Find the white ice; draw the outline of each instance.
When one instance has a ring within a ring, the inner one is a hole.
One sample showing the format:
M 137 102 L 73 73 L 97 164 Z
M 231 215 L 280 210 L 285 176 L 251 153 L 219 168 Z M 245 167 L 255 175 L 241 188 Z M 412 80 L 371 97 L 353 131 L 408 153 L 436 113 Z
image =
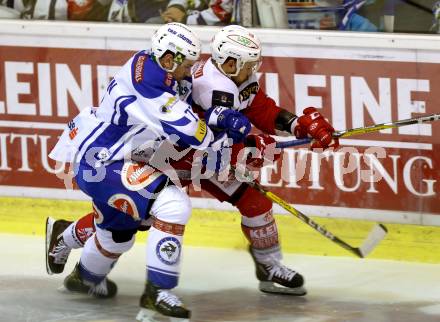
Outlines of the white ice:
M 176 292 L 193 312 L 192 322 L 211 322 L 215 321 L 230 322 L 242 321 L 305 322 L 383 322 L 388 321 L 423 322 L 440 321 L 440 265 L 364 259 L 309 256 L 285 254 L 284 263 L 305 275 L 308 294 L 304 297 L 297 297 L 265 294 L 258 291 L 252 260 L 245 251 L 194 247 L 185 247 L 182 275 Z M 8 322 L 13 321 L 42 322 L 67 321 L 112 322 L 133 321 L 138 311 L 139 297 L 143 290 L 145 275 L 145 250 L 143 244 L 137 243 L 132 250 L 122 256 L 110 276 L 118 285 L 119 292 L 115 299 L 97 300 L 81 294 L 70 294 L 60 288 L 64 277 L 71 271 L 79 257 L 80 251 L 73 251 L 64 274 L 48 276 L 45 271 L 43 237 L 37 237 L 0 234 L 1 255 L 0 270 L 0 321 Z

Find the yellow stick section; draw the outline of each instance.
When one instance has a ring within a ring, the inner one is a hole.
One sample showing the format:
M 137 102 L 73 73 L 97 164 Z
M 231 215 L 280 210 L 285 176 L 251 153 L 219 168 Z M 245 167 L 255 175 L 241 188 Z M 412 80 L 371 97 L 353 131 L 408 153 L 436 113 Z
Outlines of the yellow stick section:
M 0 233 L 43 235 L 45 228 L 45 220 L 47 216 L 74 220 L 91 211 L 90 202 L 21 198 L 0 198 Z M 388 235 L 368 257 L 374 258 L 435 263 L 440 263 L 440 227 L 393 224 L 386 224 L 389 231 Z M 191 219 L 185 232 L 185 245 L 242 249 L 246 248 L 247 243 L 241 231 L 239 212 L 216 211 L 201 209 L 194 209 Z M 347 252 L 333 243 L 296 218 L 290 215 L 276 215 L 282 246 L 284 252 L 298 253 L 323 256 L 352 256 Z M 351 244 L 359 246 L 366 237 L 374 224 L 366 221 L 312 217 L 316 221 Z M 145 242 L 146 233 L 138 233 L 137 241 Z

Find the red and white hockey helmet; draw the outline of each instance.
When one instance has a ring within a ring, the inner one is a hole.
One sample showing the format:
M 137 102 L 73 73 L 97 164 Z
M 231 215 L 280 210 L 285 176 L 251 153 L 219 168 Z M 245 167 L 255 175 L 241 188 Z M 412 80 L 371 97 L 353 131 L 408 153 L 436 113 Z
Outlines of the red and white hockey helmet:
M 180 64 L 186 59 L 194 61 L 199 60 L 201 49 L 201 43 L 197 36 L 184 24 L 172 22 L 164 25 L 159 28 L 152 37 L 152 51 L 156 58 L 160 58 L 166 51 L 170 51 L 175 55 L 173 67 L 171 70 L 166 70 L 169 72 L 173 72 L 177 67 Z
M 214 36 L 211 43 L 211 51 L 212 59 L 214 60 L 221 72 L 228 76 L 237 76 L 240 71 L 246 62 L 257 62 L 254 69 L 255 73 L 261 65 L 261 43 L 257 36 L 248 31 L 246 28 L 236 25 L 230 25 L 223 28 L 218 32 Z M 237 62 L 237 71 L 233 74 L 226 74 L 223 70 L 221 66 L 227 59 L 229 57 L 235 58 Z

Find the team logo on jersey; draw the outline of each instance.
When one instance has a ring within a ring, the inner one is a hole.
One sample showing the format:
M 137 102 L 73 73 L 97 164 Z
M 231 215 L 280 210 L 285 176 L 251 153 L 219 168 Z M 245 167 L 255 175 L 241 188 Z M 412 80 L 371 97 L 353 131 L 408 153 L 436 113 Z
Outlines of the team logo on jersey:
M 130 216 L 135 220 L 140 220 L 139 213 L 136 206 L 134 202 L 128 195 L 124 194 L 116 194 L 112 196 L 111 196 L 108 201 L 108 205 L 119 210 L 120 211 Z
M 131 191 L 137 191 L 144 188 L 152 183 L 156 179 L 160 176 L 160 172 L 156 171 L 155 169 L 144 163 L 130 162 L 126 162 L 123 167 L 121 171 L 121 179 L 124 187 Z
M 241 102 L 248 100 L 252 94 L 256 94 L 258 92 L 259 88 L 259 86 L 257 82 L 255 82 L 248 85 L 242 90 L 241 90 L 239 95 L 240 101 Z
M 232 108 L 234 103 L 234 95 L 231 93 L 220 91 L 214 90 L 212 96 L 212 106 L 220 106 L 230 108 Z
M 163 105 L 161 107 L 161 112 L 164 113 L 169 113 L 171 112 L 171 108 L 177 103 L 177 98 L 175 97 L 170 97 L 167 102 Z
M 76 127 L 75 123 L 73 120 L 69 122 L 68 125 L 70 131 L 69 133 L 69 137 L 72 141 L 74 139 L 78 132 L 78 127 Z
M 181 245 L 178 239 L 174 237 L 170 236 L 164 238 L 159 241 L 156 247 L 156 254 L 161 262 L 167 265 L 172 265 L 176 264 L 179 260 L 181 252 Z
M 250 38 L 239 35 L 232 34 L 227 36 L 228 38 L 237 43 L 248 48 L 255 49 L 259 49 L 259 46 L 252 40 Z
M 97 160 L 101 161 L 102 162 L 106 161 L 110 156 L 111 155 L 110 151 L 106 148 L 103 148 L 95 155 Z
M 194 75 L 193 75 L 195 79 L 200 77 L 203 76 L 203 71 L 204 65 L 205 65 L 207 61 L 203 61 L 197 64 L 196 64 L 193 70 L 195 70 Z

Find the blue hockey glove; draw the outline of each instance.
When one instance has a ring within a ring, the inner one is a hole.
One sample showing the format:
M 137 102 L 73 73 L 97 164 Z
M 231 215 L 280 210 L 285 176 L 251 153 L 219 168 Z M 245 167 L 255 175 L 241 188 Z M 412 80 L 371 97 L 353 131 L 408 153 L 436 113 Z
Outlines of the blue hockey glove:
M 206 112 L 205 117 L 207 121 L 208 125 L 221 130 L 225 130 L 229 137 L 232 138 L 234 144 L 238 143 L 243 142 L 245 138 L 249 133 L 251 129 L 251 124 L 247 117 L 237 111 L 232 110 L 228 108 L 222 107 L 212 107 Z

